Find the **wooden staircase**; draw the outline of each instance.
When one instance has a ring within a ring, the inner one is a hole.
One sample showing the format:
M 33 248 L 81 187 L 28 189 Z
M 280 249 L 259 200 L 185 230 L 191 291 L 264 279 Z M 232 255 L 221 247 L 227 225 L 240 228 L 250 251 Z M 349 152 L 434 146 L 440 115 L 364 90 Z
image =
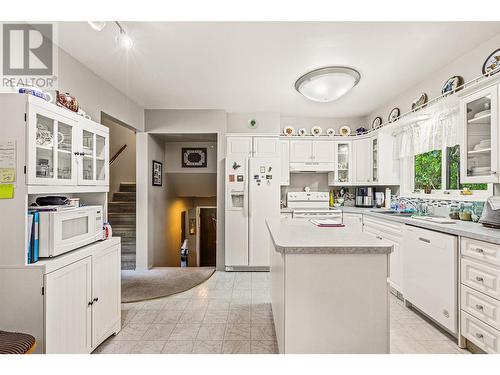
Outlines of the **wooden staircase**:
M 113 194 L 113 200 L 108 202 L 108 219 L 112 227 L 113 232 L 113 236 L 121 237 L 122 252 L 121 257 L 121 268 L 125 270 L 135 269 L 136 265 L 136 183 L 121 183 L 119 190 Z

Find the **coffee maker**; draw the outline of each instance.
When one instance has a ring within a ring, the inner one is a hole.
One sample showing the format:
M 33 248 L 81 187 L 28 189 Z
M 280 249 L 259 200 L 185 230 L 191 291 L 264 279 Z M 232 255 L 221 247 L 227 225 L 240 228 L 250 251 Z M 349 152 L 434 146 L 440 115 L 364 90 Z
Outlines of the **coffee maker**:
M 355 206 L 358 207 L 373 207 L 374 205 L 374 188 L 372 187 L 357 187 L 355 191 Z

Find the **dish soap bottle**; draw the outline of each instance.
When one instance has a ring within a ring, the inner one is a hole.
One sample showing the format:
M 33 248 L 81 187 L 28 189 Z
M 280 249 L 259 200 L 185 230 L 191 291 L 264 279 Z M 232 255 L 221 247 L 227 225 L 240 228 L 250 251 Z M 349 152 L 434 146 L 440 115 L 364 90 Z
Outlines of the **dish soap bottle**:
M 333 207 L 334 205 L 334 196 L 333 191 L 330 191 L 329 194 L 329 207 Z

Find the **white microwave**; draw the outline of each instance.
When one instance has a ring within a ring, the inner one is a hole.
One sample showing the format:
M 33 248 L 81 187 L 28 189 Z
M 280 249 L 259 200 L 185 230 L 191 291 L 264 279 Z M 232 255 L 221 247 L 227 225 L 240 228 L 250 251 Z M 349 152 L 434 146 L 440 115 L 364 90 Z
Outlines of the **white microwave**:
M 86 206 L 58 211 L 39 212 L 39 257 L 54 257 L 97 241 L 103 239 L 103 210 L 102 206 Z

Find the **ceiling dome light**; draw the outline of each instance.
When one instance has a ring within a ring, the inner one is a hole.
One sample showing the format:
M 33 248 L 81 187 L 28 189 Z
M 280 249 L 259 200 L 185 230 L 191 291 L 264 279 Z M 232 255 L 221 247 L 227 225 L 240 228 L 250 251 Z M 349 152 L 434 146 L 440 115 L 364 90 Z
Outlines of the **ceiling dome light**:
M 91 27 L 93 29 L 100 32 L 101 31 L 103 30 L 106 25 L 106 22 L 104 21 L 87 21 L 88 23 Z
M 117 37 L 117 42 L 120 47 L 127 49 L 131 49 L 133 46 L 133 42 L 131 38 L 122 30 L 120 30 L 120 32 Z
M 360 78 L 360 73 L 352 68 L 336 66 L 326 67 L 314 70 L 307 73 L 300 77 L 295 83 L 295 89 L 304 96 L 312 101 L 321 102 L 331 102 L 343 96 L 359 82 Z

